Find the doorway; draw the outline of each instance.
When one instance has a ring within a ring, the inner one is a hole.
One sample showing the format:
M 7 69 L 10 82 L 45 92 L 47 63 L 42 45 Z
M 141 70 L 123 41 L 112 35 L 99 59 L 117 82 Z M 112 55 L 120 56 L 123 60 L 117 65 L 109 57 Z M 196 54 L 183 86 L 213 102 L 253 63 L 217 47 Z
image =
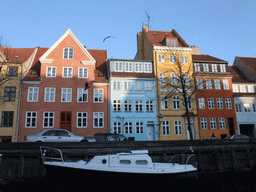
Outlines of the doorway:
M 254 132 L 254 124 L 240 124 L 239 126 L 240 130 L 240 134 L 247 135 L 247 136 L 251 136 Z
M 63 111 L 61 112 L 60 123 L 60 129 L 64 129 L 71 132 L 71 112 L 69 111 Z
M 228 118 L 229 134 L 231 135 L 235 135 L 234 122 L 233 118 Z
M 149 141 L 153 141 L 154 139 L 154 124 L 147 124 L 147 140 Z

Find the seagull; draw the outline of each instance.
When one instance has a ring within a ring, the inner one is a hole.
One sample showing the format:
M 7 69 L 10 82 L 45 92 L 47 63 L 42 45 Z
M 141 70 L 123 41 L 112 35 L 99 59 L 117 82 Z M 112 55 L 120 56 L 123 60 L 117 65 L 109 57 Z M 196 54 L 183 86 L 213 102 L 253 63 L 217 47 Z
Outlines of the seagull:
M 111 38 L 116 38 L 112 36 L 108 36 L 104 38 L 103 43 L 106 39 Z

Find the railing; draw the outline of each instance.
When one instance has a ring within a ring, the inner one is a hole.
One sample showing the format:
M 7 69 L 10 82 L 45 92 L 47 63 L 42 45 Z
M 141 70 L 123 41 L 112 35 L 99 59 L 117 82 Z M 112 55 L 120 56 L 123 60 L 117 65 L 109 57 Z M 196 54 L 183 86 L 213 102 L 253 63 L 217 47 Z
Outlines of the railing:
M 189 154 L 178 154 L 173 156 L 172 156 L 169 162 L 172 163 L 172 160 L 177 157 L 180 156 L 181 156 L 182 161 L 181 164 L 185 164 L 185 170 L 186 168 L 188 163 L 191 157 L 195 156 L 195 154 L 191 154 L 187 157 L 185 157 Z M 184 158 L 186 158 L 186 161 L 184 161 Z M 194 162 L 193 165 L 194 167 Z
M 62 152 L 60 149 L 48 147 L 42 146 L 40 146 L 40 148 L 41 156 L 44 163 L 46 160 L 57 160 L 62 162 L 63 164 L 64 162 L 64 160 Z M 53 157 L 47 157 L 46 154 L 47 152 L 47 148 L 48 150 L 57 151 L 59 153 L 60 157 L 61 158 Z

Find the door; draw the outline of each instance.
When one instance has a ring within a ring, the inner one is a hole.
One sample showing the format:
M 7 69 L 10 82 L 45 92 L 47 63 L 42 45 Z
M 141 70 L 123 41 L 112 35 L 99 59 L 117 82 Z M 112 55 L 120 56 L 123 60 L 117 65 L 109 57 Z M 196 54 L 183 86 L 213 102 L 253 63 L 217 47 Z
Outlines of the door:
M 57 134 L 58 142 L 73 142 L 73 138 L 71 134 L 68 132 L 64 130 L 57 130 Z
M 43 141 L 46 142 L 57 142 L 58 140 L 57 135 L 58 137 L 57 133 L 58 134 L 56 130 L 50 130 L 46 132 L 45 132 L 42 136 Z
M 65 129 L 71 132 L 71 112 L 69 111 L 70 112 L 64 111 L 66 112 L 61 112 L 60 129 Z
M 228 122 L 229 130 L 230 135 L 235 135 L 234 124 L 233 118 L 228 118 Z
M 147 124 L 147 137 L 148 141 L 150 141 L 154 140 L 154 133 L 153 132 L 154 128 L 154 124 Z

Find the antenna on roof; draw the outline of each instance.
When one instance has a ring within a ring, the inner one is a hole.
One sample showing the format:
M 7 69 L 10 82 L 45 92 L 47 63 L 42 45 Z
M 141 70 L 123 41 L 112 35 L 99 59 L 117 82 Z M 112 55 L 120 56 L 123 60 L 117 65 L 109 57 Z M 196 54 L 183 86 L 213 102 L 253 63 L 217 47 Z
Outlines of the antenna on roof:
M 149 26 L 150 18 L 150 17 L 146 11 L 145 11 L 147 18 L 147 23 Z

